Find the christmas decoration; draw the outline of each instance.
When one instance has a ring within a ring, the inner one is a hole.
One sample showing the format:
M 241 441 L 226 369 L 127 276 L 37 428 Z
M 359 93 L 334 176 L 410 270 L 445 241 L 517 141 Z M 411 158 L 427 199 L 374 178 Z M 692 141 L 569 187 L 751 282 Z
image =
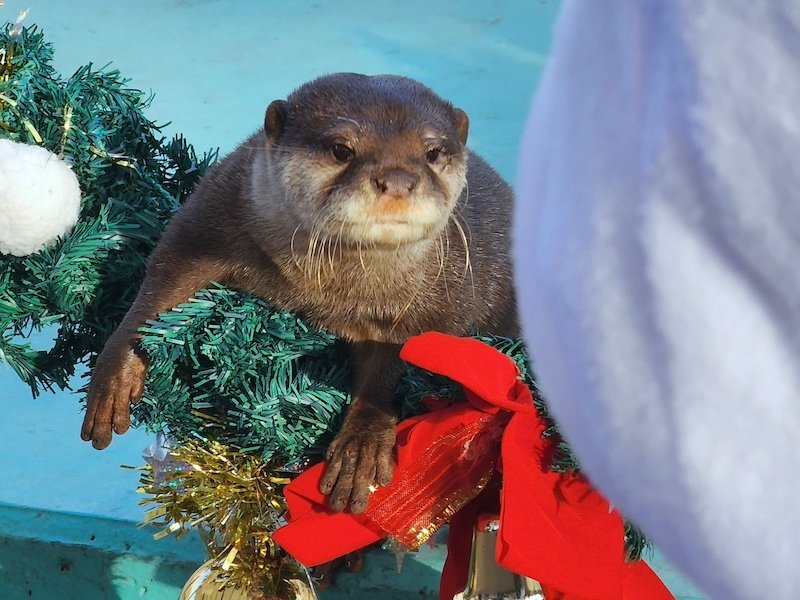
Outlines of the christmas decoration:
M 495 560 L 495 550 L 497 543 L 497 533 L 499 529 L 499 516 L 480 516 L 474 527 L 467 583 L 464 591 L 454 596 L 453 600 L 547 600 L 540 584 L 534 580 L 511 572 L 501 567 Z
M 672 597 L 644 562 L 625 563 L 622 519 L 579 473 L 555 473 L 548 467 L 553 444 L 542 435 L 548 426 L 534 406 L 530 389 L 519 379 L 517 367 L 511 360 L 477 340 L 427 333 L 407 341 L 400 355 L 404 360 L 463 384 L 467 400 L 402 422 L 397 428 L 397 463 L 392 484 L 375 490 L 364 514 L 333 513 L 318 488 L 324 465 L 313 466 L 285 488 L 290 523 L 273 534 L 275 541 L 306 565 L 316 565 L 390 535 L 412 549 L 425 541 L 445 520 L 450 522 L 447 559 L 442 578 L 441 599 L 449 600 L 466 586 L 473 525 L 482 512 L 496 510 L 500 514 L 496 561 L 510 571 L 539 580 L 546 597 L 612 599 L 624 596 L 653 599 Z
M 215 561 L 212 559 L 201 565 L 190 577 L 180 593 L 179 600 L 249 600 L 247 590 L 229 585 L 221 588 L 217 580 L 220 571 L 215 567 Z
M 412 553 L 416 552 L 416 549 L 409 549 L 395 538 L 390 536 L 384 542 L 381 547 L 382 549 L 392 553 L 395 556 L 397 573 L 399 574 L 402 572 L 402 568 L 406 555 Z
M 63 160 L 41 147 L 0 139 L 0 221 L 0 253 L 22 256 L 36 252 L 59 237 L 68 233 L 77 222 L 81 196 L 79 185 L 74 173 Z
M 259 455 L 265 460 L 276 459 L 285 463 L 319 455 L 331 439 L 339 415 L 348 401 L 349 365 L 345 351 L 329 333 L 314 330 L 294 314 L 274 310 L 261 300 L 218 287 L 201 291 L 195 297 L 142 328 L 142 346 L 150 360 L 145 392 L 141 404 L 134 409 L 134 419 L 156 431 L 166 427 L 178 442 L 194 439 L 199 435 L 219 441 L 239 451 Z
M 134 412 L 135 422 L 154 431 L 168 430 L 172 441 L 155 445 L 148 456 L 141 489 L 156 506 L 147 519 L 161 526 L 158 537 L 199 529 L 212 553 L 212 561 L 194 580 L 266 597 L 287 594 L 292 582 L 306 576 L 276 545 L 271 534 L 282 524 L 284 486 L 322 452 L 337 430 L 340 417 L 349 400 L 349 359 L 341 343 L 327 332 L 314 330 L 297 315 L 276 310 L 256 298 L 215 285 L 142 327 L 142 346 L 150 362 L 145 396 Z M 77 364 L 91 365 L 132 301 L 144 273 L 146 259 L 173 213 L 217 157 L 212 151 L 199 157 L 181 136 L 165 142 L 158 127 L 142 115 L 149 101 L 141 92 L 128 88 L 120 73 L 81 66 L 70 78 L 62 78 L 50 65 L 53 51 L 36 29 L 10 24 L 0 34 L 0 136 L 14 147 L 36 145 L 76 177 L 82 194 L 77 222 L 72 229 L 51 233 L 59 238 L 23 257 L 0 253 L 0 355 L 37 394 L 41 387 L 65 387 Z M 403 544 L 420 543 L 448 519 L 465 513 L 482 487 L 495 492 L 497 454 L 488 451 L 516 418 L 531 422 L 536 412 L 518 402 L 513 416 L 462 406 L 474 437 L 472 470 L 454 478 L 458 494 L 442 503 L 426 502 L 428 523 L 394 533 Z M 518 471 L 578 482 L 577 463 L 557 432 L 536 389 L 523 346 L 517 339 L 482 338 L 515 360 L 523 376 L 518 393 L 532 395 L 540 419 L 526 435 L 547 444 L 548 455 L 520 465 Z M 451 379 L 410 366 L 397 392 L 401 413 L 416 430 L 432 425 L 446 409 L 431 411 L 432 421 L 418 416 L 437 404 L 464 399 L 465 394 Z M 57 327 L 52 349 L 34 351 L 24 338 L 48 325 Z M 638 558 L 644 539 L 631 527 L 625 533 L 629 558 Z M 622 555 L 623 528 L 617 516 L 606 532 Z M 422 489 L 443 484 L 422 471 L 406 500 Z M 386 533 L 378 526 L 363 526 L 359 537 L 373 541 Z M 516 500 L 517 504 L 542 499 L 525 491 Z M 328 538 L 328 555 L 345 540 Z M 18 182 L 5 189 L 21 198 Z M 17 217 L 34 218 L 16 209 Z M 450 450 L 441 443 L 442 458 Z
M 0 356 L 37 394 L 41 388 L 65 387 L 77 364 L 91 364 L 131 303 L 144 273 L 146 259 L 170 216 L 216 156 L 212 152 L 199 158 L 181 136 L 167 142 L 160 137 L 160 129 L 142 115 L 149 101 L 141 92 L 129 88 L 118 72 L 96 70 L 90 65 L 78 69 L 71 77 L 62 78 L 51 65 L 53 50 L 35 27 L 23 28 L 19 22 L 0 27 L 0 138 L 4 138 L 0 159 L 0 303 Z M 23 340 L 33 332 L 49 326 L 57 328 L 54 344 L 50 350 L 35 350 Z M 77 224 L 67 233 L 74 213 L 75 177 L 82 193 Z M 61 210 L 48 203 L 59 198 L 66 200 Z M 39 249 L 41 243 L 60 235 L 58 242 Z M 40 222 L 43 210 L 48 210 L 44 224 Z
M 168 449 L 169 462 L 179 467 L 169 467 L 163 476 L 155 466 L 145 469 L 141 483 L 150 496 L 142 503 L 159 505 L 145 515 L 145 521 L 163 528 L 155 537 L 159 538 L 173 533 L 179 538 L 193 528 L 200 532 L 217 566 L 232 585 L 248 590 L 257 588 L 273 594 L 286 585 L 286 579 L 302 575 L 302 569 L 287 567 L 292 562 L 282 559 L 269 533 L 277 527 L 285 508 L 280 487 L 290 482 L 278 464 L 264 461 L 258 457 L 236 452 L 216 441 L 196 440 Z M 247 568 L 230 568 L 243 563 Z
M 221 574 L 213 559 L 203 564 L 194 572 L 185 585 L 178 600 L 252 600 L 253 596 L 246 587 L 223 584 L 225 580 L 220 578 Z M 284 586 L 277 593 L 266 596 L 262 596 L 263 600 L 318 600 L 313 584 L 308 578 L 302 579 L 287 579 Z

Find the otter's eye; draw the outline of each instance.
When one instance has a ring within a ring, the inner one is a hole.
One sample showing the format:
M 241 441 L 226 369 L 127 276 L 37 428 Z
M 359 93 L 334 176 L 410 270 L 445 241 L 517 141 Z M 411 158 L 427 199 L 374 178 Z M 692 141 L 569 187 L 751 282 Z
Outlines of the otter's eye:
M 434 148 L 427 151 L 426 156 L 427 161 L 431 164 L 433 164 L 438 160 L 440 156 L 444 154 L 445 152 L 443 148 Z
M 355 156 L 355 152 L 351 148 L 344 144 L 337 143 L 330 146 L 331 153 L 336 160 L 341 163 L 347 163 L 351 161 Z

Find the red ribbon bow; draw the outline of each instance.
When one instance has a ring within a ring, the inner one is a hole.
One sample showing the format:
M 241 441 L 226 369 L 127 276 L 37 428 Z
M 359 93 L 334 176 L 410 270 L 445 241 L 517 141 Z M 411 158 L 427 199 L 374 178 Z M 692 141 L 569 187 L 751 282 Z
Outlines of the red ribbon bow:
M 530 390 L 519 378 L 519 371 L 511 359 L 480 341 L 432 332 L 410 339 L 401 350 L 401 358 L 426 370 L 447 376 L 463 385 L 468 402 L 455 404 L 402 422 L 397 428 L 397 463 L 391 485 L 378 489 L 371 497 L 366 511 L 360 515 L 332 512 L 319 488 L 325 463 L 312 467 L 285 488 L 290 523 L 274 533 L 275 542 L 308 567 L 320 564 L 392 535 L 409 547 L 419 546 L 443 523 L 449 521 L 448 555 L 441 580 L 440 599 L 448 600 L 465 588 L 473 528 L 480 513 L 498 511 L 497 473 L 502 473 L 502 488 L 499 495 L 500 526 L 496 551 L 496 561 L 506 569 L 539 580 L 549 600 L 670 600 L 672 596 L 645 562 L 625 563 L 622 518 L 582 475 L 556 473 L 548 469 L 554 442 L 542 436 L 547 426 L 534 407 Z

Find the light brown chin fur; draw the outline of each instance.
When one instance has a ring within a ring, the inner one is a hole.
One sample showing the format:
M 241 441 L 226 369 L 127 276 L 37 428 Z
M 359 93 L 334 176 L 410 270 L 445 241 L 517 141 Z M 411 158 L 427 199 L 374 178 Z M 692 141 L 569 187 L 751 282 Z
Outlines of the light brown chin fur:
M 430 225 L 405 222 L 373 221 L 374 222 L 347 223 L 345 237 L 351 244 L 360 244 L 369 249 L 373 247 L 384 248 L 401 247 L 431 240 L 434 236 L 433 229 Z

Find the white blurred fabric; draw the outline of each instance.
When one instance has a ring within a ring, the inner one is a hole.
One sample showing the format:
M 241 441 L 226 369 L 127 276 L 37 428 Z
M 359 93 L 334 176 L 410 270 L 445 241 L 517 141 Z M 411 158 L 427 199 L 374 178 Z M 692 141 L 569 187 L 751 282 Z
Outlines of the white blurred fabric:
M 553 52 L 530 113 L 520 155 L 514 240 L 517 284 L 525 334 L 541 384 L 554 413 L 589 477 L 622 511 L 640 524 L 670 559 L 716 599 L 800 599 L 800 233 L 800 2 L 793 0 L 565 0 L 561 9 Z

